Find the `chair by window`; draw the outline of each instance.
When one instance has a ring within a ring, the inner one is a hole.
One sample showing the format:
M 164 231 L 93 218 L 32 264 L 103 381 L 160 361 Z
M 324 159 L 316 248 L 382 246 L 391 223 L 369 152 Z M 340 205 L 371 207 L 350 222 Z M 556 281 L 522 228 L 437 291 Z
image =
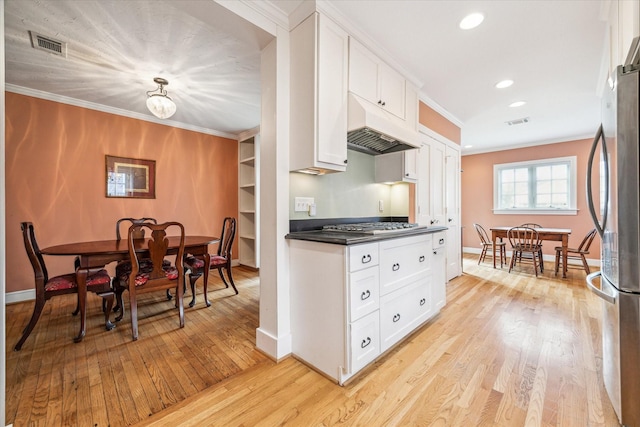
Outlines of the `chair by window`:
M 190 282 L 192 294 L 192 300 L 189 305 L 193 308 L 196 299 L 195 294 L 195 283 L 200 276 L 204 276 L 203 280 L 204 284 L 204 296 L 207 307 L 211 305 L 207 296 L 208 275 L 210 269 L 217 269 L 220 276 L 227 289 L 230 283 L 237 295 L 238 291 L 233 280 L 231 263 L 232 259 L 232 248 L 236 232 L 236 218 L 228 217 L 223 220 L 222 230 L 217 254 L 210 256 L 209 268 L 205 268 L 205 261 L 204 256 L 187 256 L 184 261 L 185 267 L 191 271 L 190 278 Z M 227 272 L 228 283 L 224 276 L 223 270 Z
M 507 235 L 509 242 L 512 247 L 512 255 L 509 267 L 509 273 L 513 269 L 516 261 L 526 257 L 530 258 L 533 263 L 536 278 L 538 275 L 538 266 L 542 263 L 541 250 L 540 251 L 541 241 L 536 230 L 529 227 L 515 227 L 508 230 Z M 525 253 L 525 257 L 521 256 Z
M 539 228 L 543 227 L 539 224 L 535 223 L 525 223 L 518 226 L 521 227 L 526 227 L 535 229 Z M 543 253 L 542 254 L 543 248 L 541 243 L 540 245 L 540 250 L 539 255 L 541 272 L 545 271 L 544 270 Z M 528 253 L 523 254 L 527 259 L 531 260 Z M 517 260 L 521 261 L 522 257 L 522 252 Z
M 476 230 L 482 245 L 481 253 L 478 260 L 478 265 L 483 262 L 485 258 L 488 251 L 489 250 L 493 251 L 493 243 L 491 239 L 489 239 L 488 235 L 484 228 L 479 224 L 473 223 L 474 227 Z M 500 266 L 502 267 L 505 262 L 506 264 L 506 243 L 501 241 L 496 243 L 496 248 L 499 252 L 500 256 Z
M 128 239 L 129 256 L 131 261 L 131 271 L 128 276 L 119 277 L 116 283 L 116 296 L 121 307 L 121 313 L 116 320 L 121 320 L 125 310 L 122 300 L 122 294 L 126 288 L 129 292 L 132 332 L 132 338 L 135 342 L 138 338 L 138 312 L 137 307 L 138 295 L 161 290 L 176 289 L 176 306 L 178 310 L 180 328 L 184 327 L 184 309 L 183 304 L 184 282 L 184 268 L 182 262 L 184 255 L 184 248 L 185 234 L 183 225 L 177 222 L 168 222 L 160 224 L 146 223 L 134 224 L 129 228 Z M 168 254 L 168 245 L 166 241 L 167 230 L 179 232 L 180 242 L 174 263 L 167 265 L 165 258 Z M 136 251 L 136 241 L 135 236 L 139 229 L 148 229 L 151 235 L 148 241 L 148 254 L 143 256 Z M 142 262 L 147 259 L 151 261 L 150 271 L 142 271 Z
M 26 252 L 34 272 L 36 295 L 34 309 L 30 320 L 24 330 L 20 339 L 14 348 L 15 352 L 21 350 L 22 346 L 34 328 L 41 315 L 46 301 L 56 296 L 68 294 L 78 293 L 78 288 L 75 272 L 53 277 L 49 277 L 44 258 L 37 243 L 33 224 L 29 222 L 22 222 L 21 225 Z M 108 331 L 115 326 L 109 321 L 109 313 L 113 304 L 113 292 L 111 284 L 111 278 L 105 269 L 99 268 L 89 270 L 86 281 L 87 290 L 102 296 L 106 300 L 105 325 Z
M 568 248 L 567 251 L 568 256 L 567 259 L 571 259 L 580 260 L 582 265 L 576 265 L 567 263 L 567 267 L 572 266 L 576 268 L 583 268 L 587 274 L 590 274 L 590 270 L 585 255 L 589 253 L 589 249 L 596 235 L 596 229 L 591 229 L 585 236 L 577 249 L 575 248 Z M 555 274 L 557 275 L 562 263 L 562 246 L 558 247 L 555 247 Z

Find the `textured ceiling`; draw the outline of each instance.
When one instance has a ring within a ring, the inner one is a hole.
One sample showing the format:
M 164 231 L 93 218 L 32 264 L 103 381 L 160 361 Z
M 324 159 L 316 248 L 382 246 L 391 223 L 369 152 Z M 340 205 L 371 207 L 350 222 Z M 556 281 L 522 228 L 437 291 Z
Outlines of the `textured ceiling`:
M 442 1 L 334 0 L 324 2 L 356 37 L 379 50 L 384 58 L 401 67 L 420 87 L 421 97 L 462 128 L 463 145 L 474 145 L 462 153 L 588 137 L 593 134 L 600 120 L 599 85 L 605 76 L 600 72 L 605 40 L 605 23 L 601 18 L 601 0 Z M 5 0 L 6 82 L 9 90 L 43 93 L 102 106 L 137 117 L 155 120 L 145 107 L 146 92 L 155 88 L 152 77 L 160 76 L 170 80 L 167 89 L 179 108 L 168 123 L 232 135 L 260 124 L 259 51 L 273 38 L 211 0 L 151 1 Z M 69 43 L 67 59 L 30 48 L 29 30 Z M 462 17 L 472 11 L 484 12 L 485 20 L 479 28 L 464 32 L 456 26 Z M 300 4 L 300 0 L 276 0 L 269 2 L 288 14 Z M 493 85 L 506 77 L 515 80 L 513 87 L 499 91 Z M 504 122 L 529 116 L 528 124 L 509 126 Z M 510 108 L 509 103 L 520 100 L 528 101 L 524 107 Z

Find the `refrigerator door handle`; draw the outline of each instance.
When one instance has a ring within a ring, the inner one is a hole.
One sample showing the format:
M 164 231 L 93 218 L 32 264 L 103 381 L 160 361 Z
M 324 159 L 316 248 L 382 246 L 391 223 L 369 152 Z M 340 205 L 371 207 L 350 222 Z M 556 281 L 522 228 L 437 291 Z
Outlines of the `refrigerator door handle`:
M 616 299 L 615 296 L 610 295 L 600 289 L 593 284 L 593 278 L 600 277 L 602 273 L 601 271 L 597 271 L 588 275 L 587 276 L 586 280 L 588 288 L 594 293 L 601 298 L 611 304 L 615 304 Z
M 603 133 L 602 123 L 599 127 L 594 139 L 590 152 L 587 164 L 586 189 L 586 197 L 589 210 L 591 216 L 594 224 L 599 235 L 603 237 L 608 214 L 609 190 L 609 168 L 606 144 Z M 593 163 L 597 146 L 601 138 L 602 140 L 602 153 L 604 164 L 605 173 L 604 174 L 604 189 L 605 189 L 602 220 L 602 225 L 598 219 L 593 201 L 592 182 Z

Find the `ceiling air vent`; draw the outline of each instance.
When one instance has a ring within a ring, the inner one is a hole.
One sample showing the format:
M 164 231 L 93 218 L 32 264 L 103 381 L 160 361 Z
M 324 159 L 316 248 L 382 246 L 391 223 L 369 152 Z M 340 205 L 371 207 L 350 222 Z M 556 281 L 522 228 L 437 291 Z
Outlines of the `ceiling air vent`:
M 524 124 L 529 122 L 530 120 L 531 119 L 528 117 L 522 118 L 504 122 L 510 126 L 515 125 Z
M 36 49 L 46 51 L 50 53 L 65 57 L 66 59 L 66 43 L 56 40 L 52 38 L 41 35 L 30 30 L 29 32 L 31 39 L 32 47 Z

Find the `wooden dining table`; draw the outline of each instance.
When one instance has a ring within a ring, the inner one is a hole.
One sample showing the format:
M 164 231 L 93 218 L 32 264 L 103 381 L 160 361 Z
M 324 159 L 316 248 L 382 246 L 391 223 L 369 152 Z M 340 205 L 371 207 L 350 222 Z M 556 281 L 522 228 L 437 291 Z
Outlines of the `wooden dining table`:
M 563 278 L 566 278 L 567 270 L 567 259 L 568 239 L 572 229 L 550 228 L 534 228 L 538 233 L 540 240 L 555 241 L 561 242 L 563 260 L 562 264 L 563 268 Z M 496 268 L 496 243 L 498 239 L 507 238 L 507 231 L 514 227 L 491 227 L 493 248 L 493 267 Z
M 80 332 L 73 340 L 78 343 L 84 338 L 86 331 L 86 298 L 87 290 L 86 281 L 89 268 L 103 267 L 112 262 L 129 259 L 128 239 L 109 240 L 80 242 L 57 245 L 41 249 L 41 254 L 57 256 L 78 256 L 80 265 L 76 272 L 78 291 L 78 303 L 80 315 Z M 210 259 L 208 245 L 218 243 L 220 238 L 209 236 L 189 236 L 185 237 L 185 254 L 202 255 L 205 260 L 205 265 L 209 265 Z M 148 251 L 149 238 L 133 240 L 136 252 L 143 254 Z M 176 254 L 180 243 L 180 236 L 167 236 L 169 249 L 168 253 Z M 112 329 L 113 325 L 107 320 L 107 329 Z

